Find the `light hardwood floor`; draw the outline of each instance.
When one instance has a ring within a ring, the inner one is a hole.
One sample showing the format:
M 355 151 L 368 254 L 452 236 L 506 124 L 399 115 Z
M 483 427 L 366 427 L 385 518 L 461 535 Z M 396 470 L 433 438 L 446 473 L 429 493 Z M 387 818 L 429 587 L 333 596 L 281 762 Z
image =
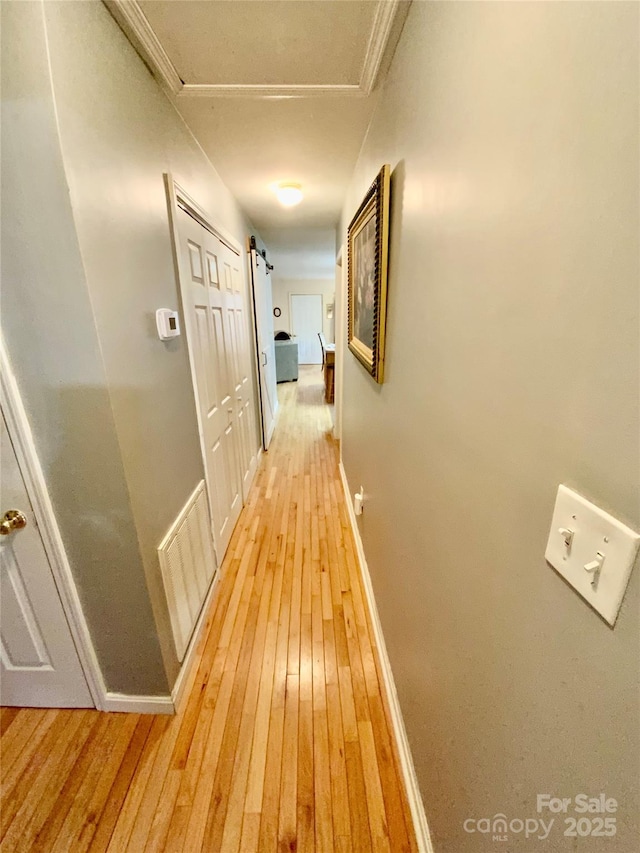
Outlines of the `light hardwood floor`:
M 299 382 L 279 386 L 281 412 L 272 447 L 264 457 L 229 548 L 183 706 L 175 717 L 60 710 L 2 709 L 2 851 L 78 852 L 83 851 L 193 851 L 250 853 L 254 851 L 336 851 L 340 853 L 417 851 L 380 674 L 379 664 L 338 471 L 338 451 L 323 394 L 322 373 L 318 367 L 302 368 Z

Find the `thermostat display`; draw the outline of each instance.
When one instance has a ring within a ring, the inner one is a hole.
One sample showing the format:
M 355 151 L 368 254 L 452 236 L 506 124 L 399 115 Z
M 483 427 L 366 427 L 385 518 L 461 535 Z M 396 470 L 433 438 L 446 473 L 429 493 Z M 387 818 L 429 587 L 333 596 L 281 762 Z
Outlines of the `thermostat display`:
M 177 312 L 170 309 L 158 309 L 156 312 L 156 320 L 158 335 L 161 340 L 167 340 L 180 335 L 180 327 L 179 316 Z

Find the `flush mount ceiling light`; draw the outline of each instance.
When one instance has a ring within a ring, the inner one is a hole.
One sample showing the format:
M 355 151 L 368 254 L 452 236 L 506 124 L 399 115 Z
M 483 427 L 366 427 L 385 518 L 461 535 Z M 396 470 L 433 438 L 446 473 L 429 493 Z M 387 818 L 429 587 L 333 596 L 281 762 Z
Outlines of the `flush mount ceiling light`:
M 304 199 L 300 184 L 290 183 L 279 184 L 276 190 L 276 194 L 279 202 L 286 207 L 291 207 L 300 203 Z

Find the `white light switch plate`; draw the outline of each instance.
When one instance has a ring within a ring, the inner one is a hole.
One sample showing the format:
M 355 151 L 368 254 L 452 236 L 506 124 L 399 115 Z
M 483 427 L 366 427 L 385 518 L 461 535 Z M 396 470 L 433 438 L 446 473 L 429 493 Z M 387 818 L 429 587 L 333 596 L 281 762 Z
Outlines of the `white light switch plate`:
M 610 625 L 614 625 L 624 595 L 640 544 L 640 535 L 564 485 L 559 485 L 550 533 L 545 554 L 546 559 Z M 600 559 L 602 566 L 599 575 L 593 571 L 593 564 Z M 587 571 L 586 567 L 592 566 L 592 572 Z M 570 538 L 570 547 L 565 541 Z

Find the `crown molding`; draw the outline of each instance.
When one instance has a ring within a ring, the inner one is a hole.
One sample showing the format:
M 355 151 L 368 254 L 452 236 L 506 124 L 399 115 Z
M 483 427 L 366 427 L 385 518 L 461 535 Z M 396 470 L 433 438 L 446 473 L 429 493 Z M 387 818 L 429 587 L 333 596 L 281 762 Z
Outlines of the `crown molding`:
M 110 12 L 129 38 L 133 37 L 135 46 L 143 55 L 143 59 L 149 64 L 166 88 L 174 94 L 178 94 L 185 85 L 177 71 L 136 0 L 104 0 L 105 4 Z
M 184 84 L 178 94 L 179 98 L 241 97 L 266 98 L 293 98 L 329 96 L 352 97 L 361 97 L 365 94 L 359 85 L 319 84 L 284 85 L 252 84 Z
M 363 65 L 360 81 L 360 85 L 363 95 L 368 96 L 374 88 L 380 67 L 391 32 L 394 21 L 400 5 L 400 0 L 379 0 L 375 14 Z
M 334 96 L 339 97 L 367 97 L 374 88 L 392 28 L 401 0 L 378 0 L 359 83 L 355 84 L 276 84 L 190 84 L 183 81 L 146 17 L 137 0 L 104 0 L 105 5 L 127 36 L 168 91 L 181 98 L 231 98 L 238 97 L 261 98 L 300 98 Z

